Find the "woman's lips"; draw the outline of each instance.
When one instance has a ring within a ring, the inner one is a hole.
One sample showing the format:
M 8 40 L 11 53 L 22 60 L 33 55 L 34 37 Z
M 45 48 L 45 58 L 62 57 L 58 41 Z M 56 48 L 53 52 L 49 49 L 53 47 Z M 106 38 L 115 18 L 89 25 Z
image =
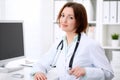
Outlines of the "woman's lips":
M 67 27 L 67 25 L 66 24 L 62 24 L 63 27 Z

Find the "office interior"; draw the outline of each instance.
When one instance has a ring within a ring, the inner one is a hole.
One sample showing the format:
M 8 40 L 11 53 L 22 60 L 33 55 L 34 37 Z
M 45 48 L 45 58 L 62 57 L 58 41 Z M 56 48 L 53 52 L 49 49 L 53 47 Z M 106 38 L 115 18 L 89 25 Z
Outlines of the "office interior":
M 117 43 L 112 41 L 111 35 L 115 33 L 120 35 L 120 1 L 118 0 L 108 1 L 110 0 L 47 0 L 49 1 L 43 0 L 0 0 L 0 21 L 4 21 L 11 22 L 11 21 L 15 22 L 20 21 L 23 23 L 23 30 L 24 46 L 24 50 L 25 58 L 19 59 L 9 62 L 9 65 L 6 66 L 12 66 L 12 67 L 17 66 L 19 65 L 12 65 L 14 64 L 23 63 L 27 64 L 31 63 L 31 64 L 39 60 L 49 49 L 55 41 L 59 40 L 59 39 L 63 34 L 64 36 L 64 32 L 61 31 L 56 23 L 56 21 L 57 15 L 60 9 L 66 2 L 71 1 L 79 2 L 83 4 L 86 8 L 88 15 L 88 30 L 87 35 L 91 38 L 95 39 L 98 43 L 99 42 L 102 47 L 103 48 L 104 48 L 106 55 L 108 58 L 115 72 L 115 78 L 112 80 L 119 80 L 120 72 L 119 70 L 120 66 L 120 38 L 118 38 L 118 42 Z M 0 73 L 0 80 L 8 80 L 5 78 L 3 79 Z M 14 80 L 22 80 L 17 78 L 17 79 Z M 3 75 L 7 75 L 9 74 L 5 74 Z M 26 80 L 28 80 L 27 77 Z

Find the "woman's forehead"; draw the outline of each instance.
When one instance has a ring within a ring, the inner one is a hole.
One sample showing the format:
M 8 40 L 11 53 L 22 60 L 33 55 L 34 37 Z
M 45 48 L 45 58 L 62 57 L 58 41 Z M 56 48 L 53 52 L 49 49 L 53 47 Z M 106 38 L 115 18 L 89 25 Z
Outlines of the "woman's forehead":
M 73 16 L 74 16 L 73 8 L 69 7 L 65 7 L 62 12 L 62 14 L 67 14 Z

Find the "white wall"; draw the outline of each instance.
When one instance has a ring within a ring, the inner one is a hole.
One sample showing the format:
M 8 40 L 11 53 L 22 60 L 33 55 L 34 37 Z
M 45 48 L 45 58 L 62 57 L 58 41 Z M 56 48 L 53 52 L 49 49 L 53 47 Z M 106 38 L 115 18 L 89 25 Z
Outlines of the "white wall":
M 3 19 L 4 19 L 5 15 L 4 17 L 5 11 L 5 0 L 0 0 L 0 20 Z
M 4 13 L 5 17 L 4 20 L 23 20 L 24 22 L 24 39 L 25 53 L 27 57 L 27 58 L 32 59 L 39 59 L 42 54 L 46 52 L 47 52 L 47 51 L 53 42 L 53 33 L 52 18 L 53 14 L 52 16 L 52 2 L 49 0 L 47 2 L 47 4 L 45 0 L 6 0 L 5 3 L 5 15 Z

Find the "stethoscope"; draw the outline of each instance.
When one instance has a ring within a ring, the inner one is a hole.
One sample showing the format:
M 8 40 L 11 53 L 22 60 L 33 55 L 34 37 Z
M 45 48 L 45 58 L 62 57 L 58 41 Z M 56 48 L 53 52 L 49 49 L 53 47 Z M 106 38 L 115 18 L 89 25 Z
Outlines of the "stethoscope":
M 55 57 L 51 65 L 50 65 L 52 68 L 56 68 L 56 65 L 55 65 L 57 61 L 57 59 L 58 59 L 59 55 L 61 52 L 63 48 L 64 44 L 63 44 L 63 40 L 60 41 L 60 43 L 58 44 L 58 46 L 57 46 L 57 51 L 56 52 L 57 54 L 55 55 Z M 81 39 L 81 34 L 80 33 L 78 34 L 78 38 L 75 46 L 75 49 L 74 49 L 72 57 L 71 58 L 69 63 L 69 69 L 71 69 L 72 68 L 73 60 L 74 60 L 74 56 L 75 56 L 76 51 L 80 42 L 80 39 Z M 58 52 L 58 50 L 61 50 Z M 61 46 L 61 47 L 60 46 Z M 60 48 L 59 48 L 60 47 Z

